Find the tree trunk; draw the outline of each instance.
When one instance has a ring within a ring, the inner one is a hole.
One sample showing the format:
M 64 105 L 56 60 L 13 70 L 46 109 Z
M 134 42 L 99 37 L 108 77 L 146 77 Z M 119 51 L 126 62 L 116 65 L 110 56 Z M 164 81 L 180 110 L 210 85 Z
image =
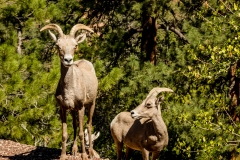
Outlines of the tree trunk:
M 229 83 L 230 81 L 229 86 L 230 84 L 229 90 L 229 94 L 231 98 L 231 103 L 230 110 L 229 110 L 233 121 L 239 121 L 239 119 L 240 115 L 237 113 L 236 108 L 239 104 L 240 102 L 240 84 L 239 86 L 240 81 L 239 77 L 237 77 L 236 73 L 240 65 L 240 61 L 236 63 L 230 67 L 229 74 Z
M 142 57 L 144 61 L 149 61 L 153 64 L 156 65 L 156 40 L 157 28 L 157 24 L 156 17 L 150 16 L 152 15 L 149 11 L 149 9 L 152 13 L 155 11 L 151 11 L 151 7 L 152 5 L 150 1 L 148 4 L 144 4 L 142 8 L 142 30 L 143 28 L 142 34 L 141 47 Z M 147 55 L 145 56 L 144 57 L 144 52 Z M 155 3 L 155 1 L 152 1 L 152 3 Z
M 17 53 L 20 54 L 22 53 L 22 48 L 21 50 L 22 44 L 22 33 L 21 29 L 19 29 L 17 30 L 18 40 Z

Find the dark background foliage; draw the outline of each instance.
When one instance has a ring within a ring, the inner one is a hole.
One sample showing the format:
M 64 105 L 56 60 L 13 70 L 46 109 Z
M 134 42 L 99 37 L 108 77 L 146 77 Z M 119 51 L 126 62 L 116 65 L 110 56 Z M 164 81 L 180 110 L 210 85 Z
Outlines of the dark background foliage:
M 13 140 L 28 144 L 59 148 L 61 144 L 61 125 L 54 95 L 56 87 L 60 74 L 59 68 L 60 64 L 56 49 L 47 32 L 40 33 L 40 28 L 49 23 L 55 23 L 61 26 L 64 32 L 68 33 L 72 26 L 77 23 L 82 23 L 94 29 L 95 33 L 88 36 L 87 40 L 79 45 L 79 49 L 76 53 L 76 59 L 84 58 L 93 62 L 99 81 L 99 89 L 93 122 L 94 130 L 102 132 L 100 138 L 95 141 L 94 147 L 102 156 L 112 159 L 116 158 L 115 146 L 111 137 L 109 127 L 112 119 L 121 111 L 129 111 L 138 105 L 152 88 L 157 86 L 170 88 L 174 90 L 174 94 L 164 93 L 165 100 L 162 106 L 162 115 L 169 132 L 169 144 L 161 153 L 161 159 L 231 159 L 238 158 L 240 150 L 239 109 L 239 65 L 240 47 L 239 43 L 240 35 L 239 27 L 240 15 L 240 3 L 236 0 L 225 1 L 221 0 L 197 1 L 191 0 L 167 0 L 159 1 L 153 0 L 131 1 L 124 0 L 120 1 L 72 0 L 65 1 L 42 0 L 0 0 L 0 138 Z M 71 115 L 68 119 L 70 137 L 68 142 L 70 150 L 72 139 Z M 141 159 L 141 153 L 136 151 L 132 159 Z

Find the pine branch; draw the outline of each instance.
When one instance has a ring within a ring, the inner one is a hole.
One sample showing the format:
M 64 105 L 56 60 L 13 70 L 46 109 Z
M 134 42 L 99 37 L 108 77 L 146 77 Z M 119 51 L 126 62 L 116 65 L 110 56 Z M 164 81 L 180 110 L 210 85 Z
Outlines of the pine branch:
M 134 29 L 136 28 L 132 28 L 128 30 L 128 33 L 127 31 L 123 37 L 125 42 L 126 41 L 128 40 L 136 33 L 142 32 L 144 30 L 142 28 L 138 29 L 140 28 Z
M 187 43 L 189 43 L 189 42 L 182 32 L 174 27 L 171 27 L 164 24 L 160 24 L 162 25 L 158 25 L 157 28 L 158 29 L 162 28 L 161 29 L 169 30 L 173 32 L 177 35 L 183 40 Z M 125 42 L 127 40 L 136 33 L 142 32 L 144 30 L 141 28 L 136 28 L 138 29 L 131 28 L 125 36 L 124 34 L 124 38 Z
M 163 24 L 160 25 L 159 24 L 157 28 L 159 29 L 159 28 L 172 31 L 173 32 L 177 35 L 183 40 L 187 43 L 189 43 L 189 42 L 185 36 L 184 37 L 183 33 L 180 32 L 182 31 L 180 31 L 174 27 L 172 26 L 170 26 Z

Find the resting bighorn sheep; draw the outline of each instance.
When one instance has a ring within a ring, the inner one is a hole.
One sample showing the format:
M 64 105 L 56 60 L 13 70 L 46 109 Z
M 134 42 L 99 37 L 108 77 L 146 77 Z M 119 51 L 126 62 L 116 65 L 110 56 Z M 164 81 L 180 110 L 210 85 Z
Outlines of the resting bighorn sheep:
M 87 129 L 85 129 L 84 134 L 85 144 L 87 151 L 89 147 L 89 138 Z M 92 143 L 100 136 L 100 132 L 96 132 L 98 133 L 94 132 L 92 135 L 91 133 L 91 137 Z M 93 157 L 96 158 L 100 158 L 100 156 L 93 148 Z
M 126 152 L 125 159 L 130 160 L 130 153 L 134 150 L 138 150 L 142 152 L 143 160 L 149 160 L 149 152 L 152 152 L 152 160 L 158 160 L 160 152 L 168 143 L 168 134 L 166 126 L 161 116 L 160 104 L 164 97 L 157 98 L 157 95 L 161 92 L 165 91 L 170 92 L 174 92 L 170 89 L 166 88 L 161 88 L 157 87 L 152 89 L 146 98 L 140 105 L 130 112 L 122 112 L 117 115 L 112 121 L 110 127 L 111 133 L 115 143 L 117 151 L 117 160 L 121 159 L 122 154 L 123 142 L 126 146 Z
M 85 145 L 88 151 L 89 144 L 89 141 L 88 136 L 89 138 L 87 130 L 85 128 L 84 135 L 85 133 L 84 139 L 85 137 Z M 92 139 L 92 143 L 100 136 L 100 132 L 95 133 L 97 132 L 95 132 L 91 135 Z M 93 157 L 98 159 L 99 158 L 102 160 L 110 160 L 108 158 L 104 159 L 99 157 L 101 156 L 93 149 Z
M 62 123 L 62 150 L 60 159 L 66 159 L 66 144 L 68 136 L 67 130 L 66 115 L 66 111 L 70 109 L 72 116 L 73 120 L 74 136 L 74 143 L 72 149 L 73 156 L 74 154 L 75 156 L 78 150 L 77 141 L 76 130 L 77 132 L 76 112 L 78 113 L 79 121 L 79 137 L 81 142 L 82 154 L 82 159 L 87 160 L 88 158 L 85 148 L 83 127 L 84 119 L 85 108 L 89 109 L 88 116 L 87 127 L 89 135 L 91 135 L 92 127 L 92 118 L 94 111 L 98 85 L 98 81 L 92 63 L 86 60 L 80 60 L 73 62 L 74 54 L 75 50 L 77 49 L 78 43 L 82 42 L 86 37 L 85 33 L 79 35 L 75 37 L 75 33 L 80 29 L 89 31 L 93 33 L 93 30 L 86 26 L 82 24 L 77 24 L 73 26 L 71 30 L 69 35 L 65 35 L 62 30 L 58 25 L 54 24 L 49 24 L 45 26 L 39 31 L 42 31 L 48 29 L 51 38 L 55 41 L 58 48 L 59 55 L 61 63 L 61 76 L 57 87 L 55 96 L 58 103 L 60 107 L 60 115 Z M 93 156 L 93 152 L 91 136 L 89 136 L 89 154 L 91 158 Z M 58 38 L 49 30 L 55 30 L 59 34 Z

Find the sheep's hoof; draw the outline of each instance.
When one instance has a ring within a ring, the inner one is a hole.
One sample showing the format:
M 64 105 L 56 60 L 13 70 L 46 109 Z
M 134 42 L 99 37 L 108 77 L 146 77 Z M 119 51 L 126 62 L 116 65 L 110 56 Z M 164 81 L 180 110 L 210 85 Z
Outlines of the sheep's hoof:
M 60 160 L 66 160 L 67 158 L 66 154 L 64 154 L 60 156 Z
M 72 149 L 72 154 L 73 156 L 77 156 L 78 148 L 77 146 L 73 146 Z
M 86 153 L 82 153 L 81 156 L 82 156 L 82 160 L 88 160 L 88 155 Z

